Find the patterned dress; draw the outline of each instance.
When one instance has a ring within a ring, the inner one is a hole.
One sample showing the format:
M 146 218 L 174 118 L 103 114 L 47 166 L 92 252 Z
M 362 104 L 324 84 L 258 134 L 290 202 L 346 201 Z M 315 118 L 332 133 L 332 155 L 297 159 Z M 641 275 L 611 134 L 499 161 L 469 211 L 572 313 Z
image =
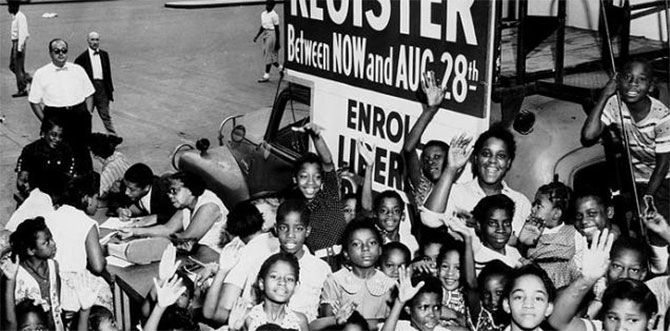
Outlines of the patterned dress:
M 33 300 L 36 304 L 40 304 L 49 317 L 49 324 L 53 326 L 56 331 L 65 331 L 61 316 L 62 311 L 59 299 L 60 295 L 57 284 L 59 280 L 56 270 L 56 265 L 53 259 L 47 260 L 49 271 L 48 279 L 37 279 L 27 270 L 23 266 L 19 266 L 16 278 L 15 297 L 15 302 L 17 303 L 25 299 Z
M 289 329 L 301 331 L 309 331 L 307 330 L 301 330 L 300 325 L 301 320 L 295 312 L 289 309 L 285 305 L 284 310 L 284 318 L 280 321 L 270 321 L 267 316 L 267 315 L 263 309 L 263 304 L 259 304 L 254 306 L 248 314 L 247 318 L 250 322 L 248 326 L 248 331 L 255 331 L 259 327 L 263 325 L 272 323 L 280 326 L 285 329 Z

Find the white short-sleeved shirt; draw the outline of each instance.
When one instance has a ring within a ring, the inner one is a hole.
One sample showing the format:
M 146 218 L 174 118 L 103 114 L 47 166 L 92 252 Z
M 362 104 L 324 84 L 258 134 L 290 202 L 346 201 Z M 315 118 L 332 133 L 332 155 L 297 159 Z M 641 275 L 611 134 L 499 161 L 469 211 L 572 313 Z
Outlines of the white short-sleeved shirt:
M 279 25 L 279 17 L 277 13 L 273 10 L 269 12 L 265 11 L 261 14 L 261 25 L 263 29 L 272 30 L 274 30 L 276 25 Z
M 478 249 L 474 253 L 475 264 L 477 275 L 483 269 L 486 263 L 490 262 L 494 260 L 499 260 L 512 268 L 516 268 L 521 266 L 522 264 L 521 260 L 522 256 L 517 249 L 511 246 L 507 245 L 505 248 L 505 255 L 501 254 L 489 248 L 482 245 L 479 245 Z
M 320 296 L 325 282 L 327 278 L 332 272 L 330 266 L 324 261 L 316 257 L 310 253 L 306 246 L 303 246 L 303 256 L 298 260 L 300 269 L 299 274 L 299 284 L 289 302 L 289 308 L 294 311 L 302 313 L 307 317 L 308 322 L 315 320 L 318 316 L 318 310 L 320 303 Z
M 262 264 L 267 258 L 279 250 L 279 241 L 269 233 L 263 233 L 258 235 L 248 242 L 239 252 L 240 260 L 227 275 L 224 281 L 224 284 L 228 283 L 236 286 L 242 289 L 242 297 L 247 303 L 254 304 L 254 295 L 252 286 L 256 280 Z
M 227 219 L 228 211 L 222 201 L 210 190 L 205 190 L 198 198 L 193 212 L 191 213 L 190 209 L 184 209 L 182 221 L 182 226 L 184 230 L 189 226 L 192 218 L 202 206 L 212 203 L 216 205 L 220 211 L 221 215 L 212 225 L 208 231 L 203 236 L 198 243 L 209 247 L 220 253 L 220 249 L 218 246 L 220 239 L 221 230 L 225 225 L 225 220 Z
M 62 107 L 73 106 L 82 103 L 88 97 L 95 93 L 95 89 L 85 71 L 81 66 L 68 62 L 62 68 L 58 68 L 52 62 L 38 69 L 34 74 L 28 98 L 29 102 L 37 104 L 42 103 L 47 106 L 56 107 Z
M 480 200 L 487 196 L 479 184 L 476 177 L 472 180 L 464 183 L 456 183 L 452 186 L 445 211 L 444 213 L 436 213 L 429 210 L 424 207 L 421 208 L 421 219 L 424 224 L 431 227 L 437 227 L 443 224 L 457 212 L 462 211 L 471 212 Z M 513 233 L 518 234 L 523 226 L 531 211 L 531 204 L 528 198 L 523 194 L 512 189 L 503 181 L 502 184 L 503 187 L 501 193 L 510 198 L 515 204 L 515 211 L 512 224 Z
M 97 232 L 97 222 L 80 210 L 68 205 L 63 205 L 54 212 L 45 218 L 47 226 L 50 230 L 57 248 L 55 259 L 59 264 L 60 272 L 82 272 L 86 270 L 87 262 L 86 238 L 91 228 L 95 227 Z
M 7 229 L 11 231 L 15 231 L 19 224 L 20 224 L 27 219 L 31 219 L 40 216 L 45 217 L 49 214 L 54 212 L 53 203 L 51 198 L 48 194 L 44 193 L 37 188 L 34 188 L 26 199 L 11 216 L 5 227 Z
M 648 182 L 651 176 L 656 163 L 656 154 L 670 153 L 670 109 L 658 100 L 652 97 L 648 97 L 651 101 L 650 112 L 645 118 L 638 122 L 634 123 L 629 110 L 624 102 L 621 102 L 621 109 L 624 119 L 624 125 L 630 142 L 631 156 L 637 182 Z M 619 131 L 621 122 L 618 109 L 618 100 L 616 96 L 612 96 L 607 102 L 604 108 L 601 118 L 601 122 L 606 125 L 615 124 Z M 665 177 L 670 179 L 670 170 Z

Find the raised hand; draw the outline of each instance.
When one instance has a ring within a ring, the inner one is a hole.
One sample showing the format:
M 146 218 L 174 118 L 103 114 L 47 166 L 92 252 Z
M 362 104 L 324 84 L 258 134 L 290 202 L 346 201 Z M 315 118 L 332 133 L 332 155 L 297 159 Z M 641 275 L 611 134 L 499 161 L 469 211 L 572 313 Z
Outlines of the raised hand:
M 186 291 L 186 287 L 182 285 L 182 279 L 178 276 L 175 275 L 161 286 L 160 285 L 158 279 L 154 278 L 153 280 L 156 287 L 156 292 L 158 301 L 158 305 L 165 308 L 175 303 L 184 291 Z
M 426 257 L 422 260 L 416 261 L 410 264 L 410 268 L 414 270 L 415 271 L 423 273 L 430 275 L 434 275 L 436 270 L 436 266 L 435 262 Z
M 353 301 L 349 301 L 341 305 L 339 301 L 336 301 L 330 304 L 335 315 L 336 323 L 338 325 L 344 325 L 349 318 L 355 310 L 357 306 Z
M 473 150 L 473 146 L 471 146 L 472 138 L 463 134 L 454 137 L 451 141 L 447 157 L 447 166 L 452 169 L 459 170 L 463 168 L 470 158 Z
M 519 234 L 518 239 L 520 242 L 527 246 L 535 246 L 543 232 L 545 225 L 544 221 L 540 218 L 530 216 L 526 221 L 523 226 Z
M 419 282 L 416 286 L 412 286 L 411 282 L 412 270 L 401 265 L 399 269 L 398 300 L 399 302 L 403 304 L 412 299 L 424 285 L 426 283 L 423 281 Z
M 447 220 L 446 225 L 448 229 L 460 235 L 465 239 L 466 237 L 471 238 L 477 237 L 474 228 L 467 226 L 465 220 L 462 220 L 458 217 L 452 217 Z
M 20 263 L 20 259 L 19 259 L 18 254 L 14 259 L 14 261 L 12 261 L 11 257 L 4 258 L 0 260 L 0 269 L 6 278 L 10 280 L 15 280 L 17 275 Z
M 444 99 L 446 88 L 444 83 L 439 87 L 433 71 L 427 71 L 429 72 L 424 72 L 421 78 L 421 87 L 426 96 L 427 100 L 428 111 L 436 111 L 441 103 Z
M 650 230 L 662 236 L 662 237 L 666 237 L 670 236 L 670 227 L 667 221 L 661 214 L 655 213 L 651 213 L 646 215 L 644 214 L 642 218 L 646 227 Z
M 172 277 L 181 263 L 181 261 L 176 261 L 176 247 L 170 243 L 164 251 L 161 258 L 159 265 L 159 272 L 158 276 L 160 281 L 164 282 Z
M 363 142 L 362 138 L 359 138 L 357 143 L 358 149 L 357 149 L 359 154 L 364 160 L 366 164 L 366 165 L 371 166 L 370 165 L 374 164 L 376 147 L 373 143 L 369 149 L 367 144 Z
M 618 89 L 619 82 L 622 78 L 619 73 L 615 73 L 617 74 L 613 75 L 605 86 L 602 91 L 602 95 L 609 97 L 613 95 L 617 92 L 617 87 Z
M 596 231 L 589 247 L 586 251 L 583 258 L 582 276 L 586 279 L 594 282 L 606 274 L 609 264 L 609 257 L 611 248 L 614 240 L 614 236 L 607 228 L 602 231 Z
M 229 328 L 232 330 L 241 330 L 244 325 L 245 320 L 247 315 L 249 311 L 248 307 L 245 301 L 242 297 L 239 297 L 233 306 L 229 315 Z

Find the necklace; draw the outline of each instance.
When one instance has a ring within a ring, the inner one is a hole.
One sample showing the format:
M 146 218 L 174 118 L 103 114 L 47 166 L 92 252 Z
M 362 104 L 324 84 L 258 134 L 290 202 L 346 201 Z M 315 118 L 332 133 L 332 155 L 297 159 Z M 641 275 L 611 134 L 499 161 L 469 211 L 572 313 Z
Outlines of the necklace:
M 46 261 L 43 263 L 41 268 L 39 263 L 37 266 L 34 266 L 30 263 L 27 261 L 22 265 L 25 266 L 28 271 L 39 280 L 44 282 L 48 282 L 49 280 L 49 276 L 48 265 Z M 44 269 L 40 273 L 39 269 Z

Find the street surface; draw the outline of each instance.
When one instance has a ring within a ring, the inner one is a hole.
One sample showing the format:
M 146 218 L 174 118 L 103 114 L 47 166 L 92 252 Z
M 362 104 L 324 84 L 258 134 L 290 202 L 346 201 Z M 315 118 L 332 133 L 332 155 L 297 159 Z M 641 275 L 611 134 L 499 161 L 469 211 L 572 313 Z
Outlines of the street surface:
M 111 103 L 112 119 L 118 132 L 125 140 L 117 149 L 125 154 L 131 164 L 137 162 L 147 163 L 158 174 L 173 170 L 168 156 L 178 144 L 195 142 L 198 138 L 205 137 L 216 147 L 216 132 L 222 119 L 235 114 L 250 113 L 272 105 L 278 77 L 274 68 L 270 83 L 260 84 L 256 82 L 263 72 L 261 44 L 251 42 L 258 29 L 263 5 L 186 10 L 165 8 L 163 0 L 130 0 L 77 2 L 45 2 L 34 0 L 31 4 L 22 5 L 21 9 L 27 17 L 30 35 L 26 57 L 26 71 L 31 73 L 50 61 L 47 48 L 49 39 L 61 37 L 69 42 L 69 62 L 73 61 L 87 47 L 86 38 L 90 31 L 100 32 L 101 48 L 109 52 L 115 89 L 115 102 Z M 27 98 L 11 98 L 16 91 L 15 77 L 8 68 L 11 44 L 9 36 L 11 18 L 3 4 L 0 8 L 0 117 L 4 117 L 4 123 L 0 124 L 0 224 L 5 225 L 15 206 L 12 195 L 15 191 L 15 179 L 14 166 L 23 146 L 39 138 L 39 122 L 30 109 Z M 97 112 L 93 117 L 93 132 L 105 132 Z M 250 133 L 261 134 L 265 124 L 261 119 L 255 128 L 248 128 Z M 56 18 L 42 18 L 43 13 L 58 13 Z M 283 7 L 279 4 L 275 9 L 282 18 Z M 94 165 L 98 171 L 101 164 L 94 160 Z

